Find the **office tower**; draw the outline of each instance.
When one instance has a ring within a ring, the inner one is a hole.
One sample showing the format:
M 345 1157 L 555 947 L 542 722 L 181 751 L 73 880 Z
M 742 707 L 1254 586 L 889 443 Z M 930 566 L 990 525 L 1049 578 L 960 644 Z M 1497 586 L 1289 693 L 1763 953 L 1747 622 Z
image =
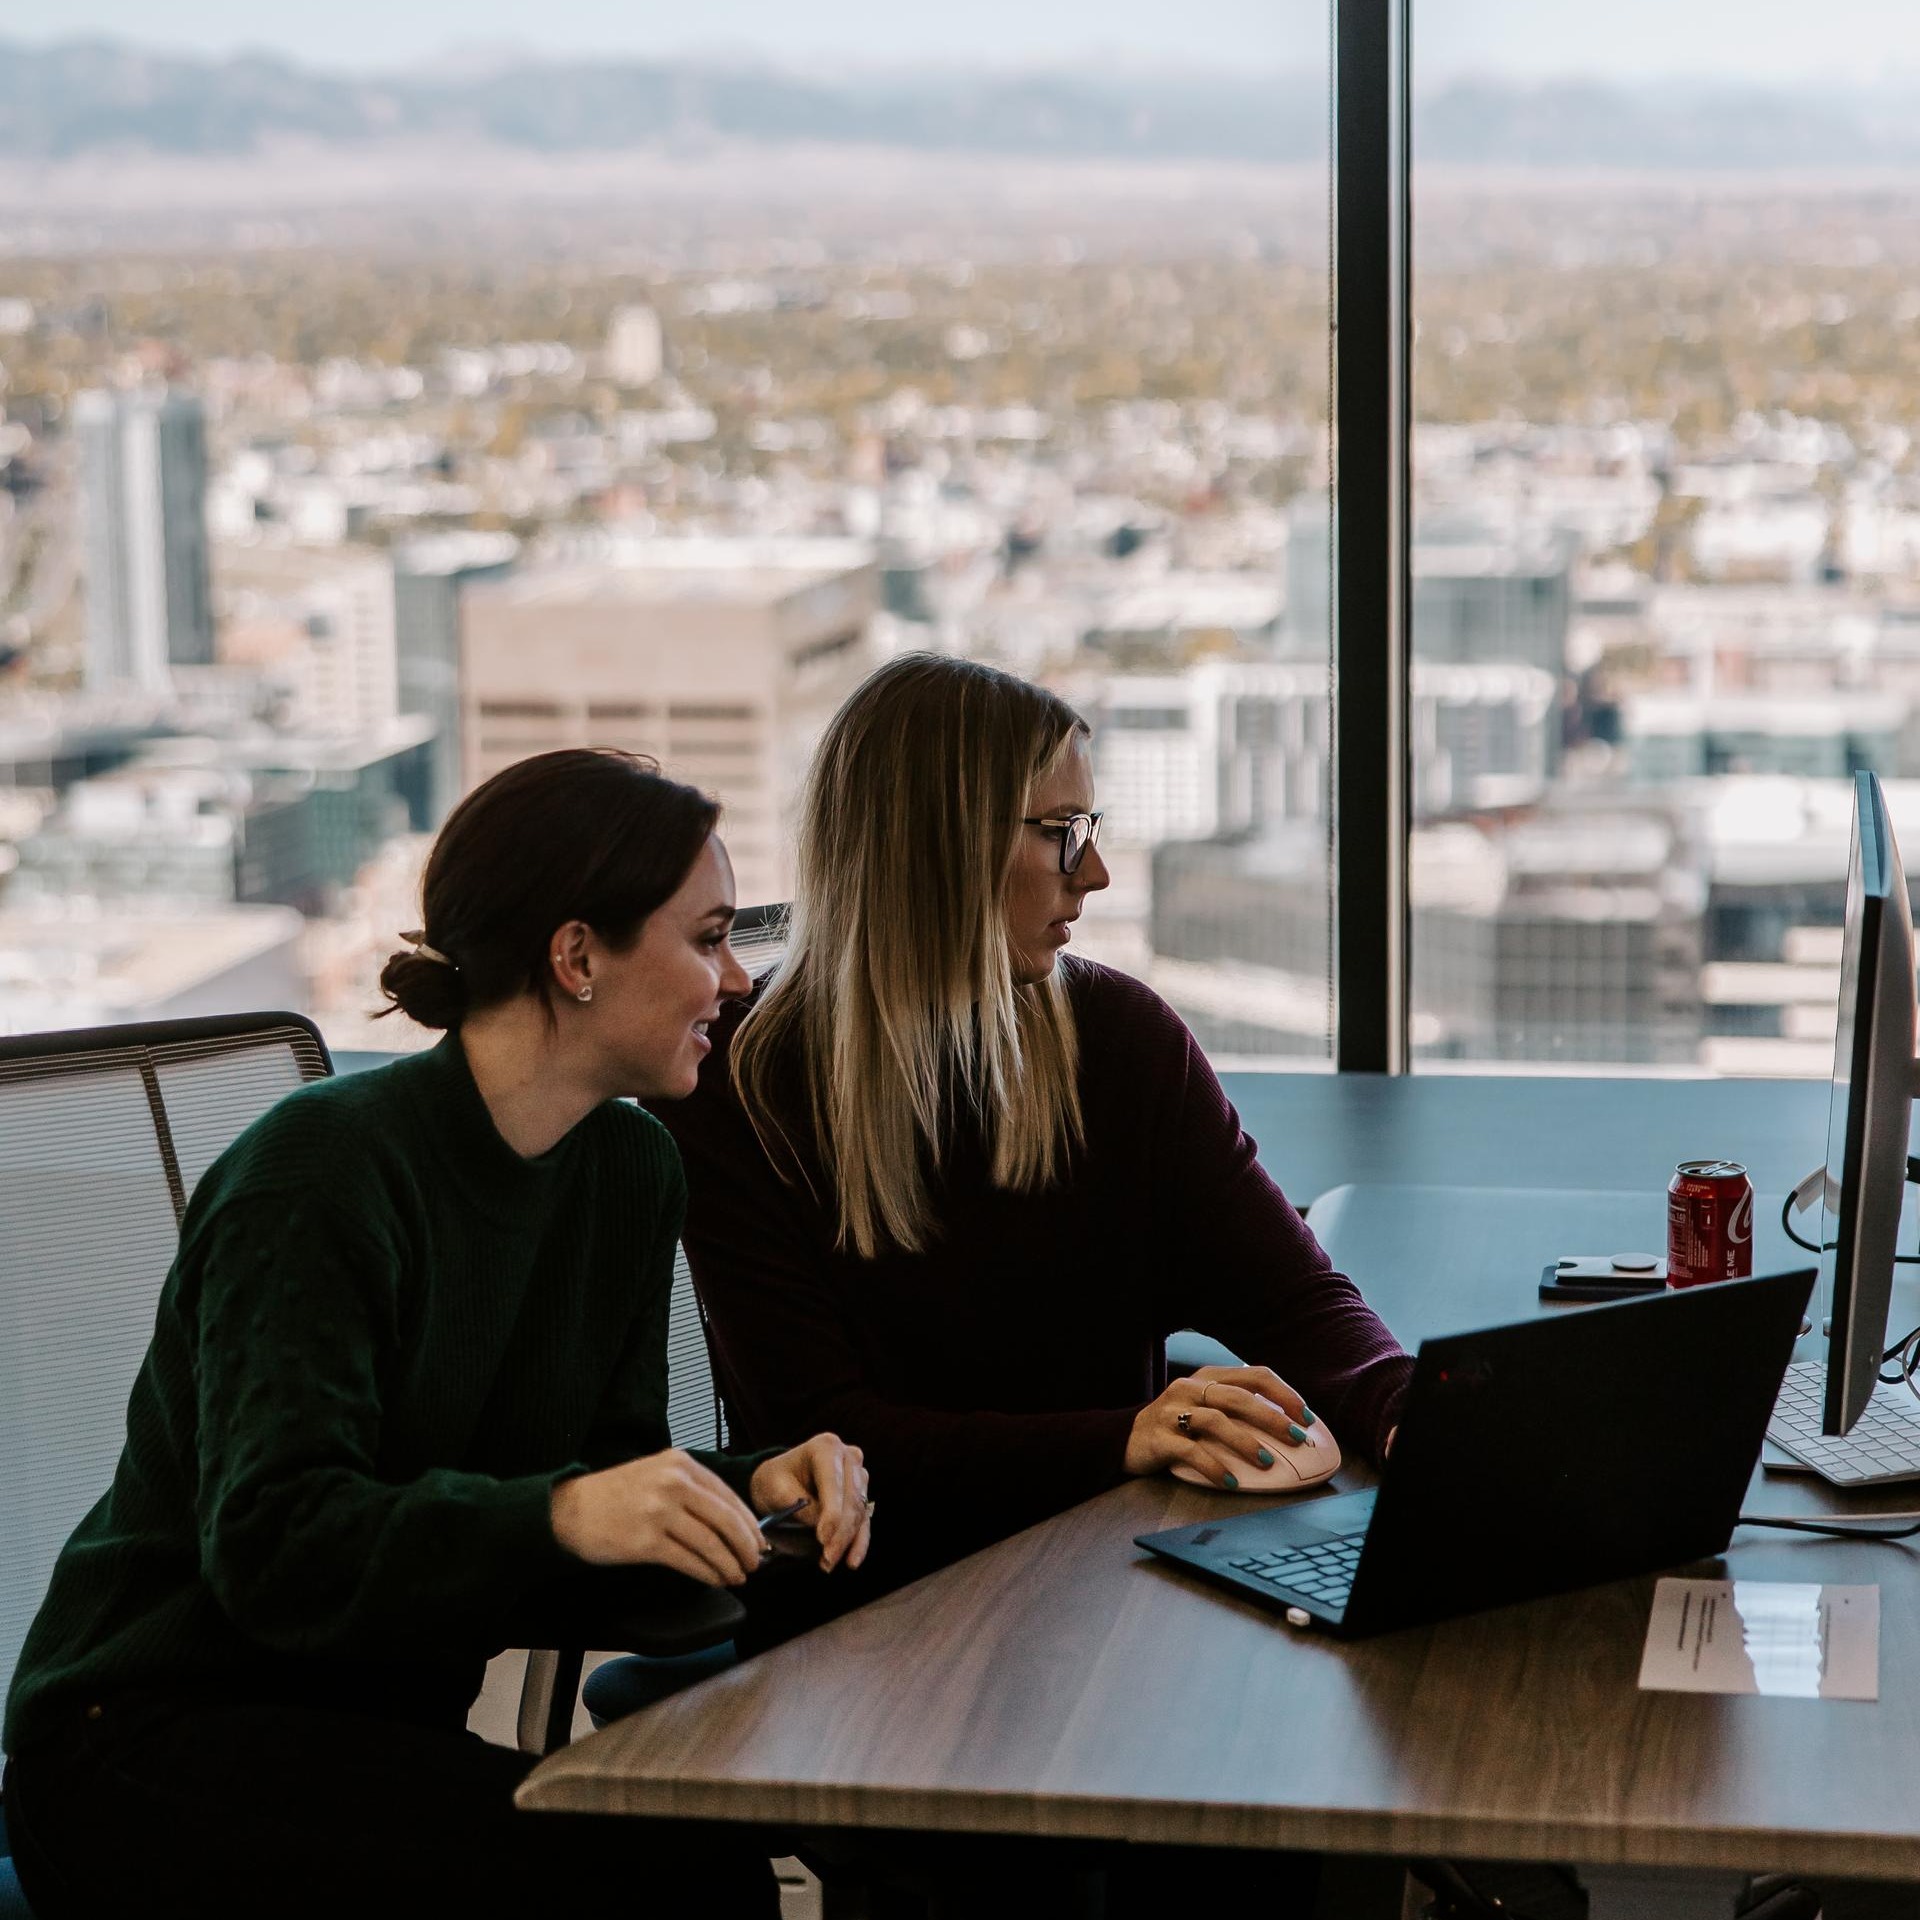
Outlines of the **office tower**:
M 154 729 L 152 716 L 126 712 L 122 699 L 96 700 L 82 693 L 23 700 L 16 698 L 0 716 L 0 789 L 47 789 L 58 795 L 77 782 L 112 770 L 130 759 Z
M 1459 821 L 1415 829 L 1411 850 L 1411 941 L 1421 957 L 1412 1022 L 1416 1053 L 1439 1058 L 1692 1064 L 1702 1041 L 1702 912 L 1707 877 L 1681 823 L 1665 808 L 1597 804 L 1546 806 L 1500 830 Z M 1324 1043 L 1324 980 L 1328 885 L 1324 827 L 1279 820 L 1244 838 L 1163 846 L 1153 860 L 1152 933 L 1156 981 L 1210 1047 L 1261 1052 L 1309 1051 Z
M 518 553 L 518 543 L 508 534 L 463 532 L 414 541 L 395 550 L 393 588 L 399 707 L 402 713 L 423 715 L 433 723 L 424 826 L 437 829 L 461 792 L 460 603 L 463 590 L 473 584 L 505 577 Z
M 1330 612 L 1330 538 L 1328 505 L 1324 492 L 1297 495 L 1288 510 L 1284 628 L 1281 651 L 1288 656 L 1325 659 L 1328 647 Z
M 1913 695 L 1877 689 L 1782 689 L 1778 691 L 1651 691 L 1632 694 L 1621 703 L 1619 727 L 1629 781 L 1660 784 L 1690 777 L 1750 773 L 1847 780 L 1857 768 L 1891 774 L 1913 772 L 1920 757 Z
M 383 552 L 349 547 L 320 549 L 262 543 L 221 546 L 222 662 L 256 668 L 280 685 L 287 704 L 283 719 L 289 728 L 326 736 L 378 737 L 399 715 L 394 564 Z
M 1535 666 L 1558 678 L 1565 672 L 1566 640 L 1571 611 L 1572 542 L 1557 534 L 1527 533 L 1513 537 L 1488 533 L 1468 538 L 1417 537 L 1412 546 L 1412 649 L 1417 659 L 1471 665 L 1503 663 Z M 1297 496 L 1288 513 L 1285 618 L 1280 652 L 1289 657 L 1325 658 L 1329 623 L 1329 523 L 1325 498 L 1318 494 Z
M 1703 1032 L 1702 961 L 1704 874 L 1673 820 L 1660 811 L 1597 807 L 1539 812 L 1497 834 L 1459 823 L 1417 833 L 1411 859 L 1414 895 L 1410 939 L 1423 958 L 1414 986 L 1415 1051 L 1428 1057 L 1684 1065 L 1698 1062 Z
M 651 305 L 633 304 L 617 308 L 610 321 L 605 352 L 607 373 L 619 386 L 646 387 L 658 380 L 664 368 L 664 335 L 659 315 Z
M 467 589 L 462 600 L 463 766 L 468 786 L 531 754 L 564 746 L 605 745 L 652 754 L 668 773 L 716 796 L 726 809 L 723 826 L 743 904 L 786 898 L 792 884 L 788 843 L 792 811 L 814 742 L 838 704 L 875 662 L 867 631 L 880 596 L 872 549 L 854 541 L 691 539 L 640 540 L 595 561 L 545 565 Z
M 1325 820 L 1329 740 L 1327 674 L 1323 661 L 1210 661 L 1177 675 L 1111 675 L 1103 680 L 1094 699 L 1096 774 L 1112 846 L 1152 846 L 1258 829 L 1278 820 Z M 1425 820 L 1476 808 L 1511 808 L 1540 800 L 1557 764 L 1555 681 L 1539 668 L 1520 665 L 1467 665 L 1419 660 L 1412 665 L 1410 731 L 1414 746 L 1414 817 Z
M 1215 666 L 1184 674 L 1115 674 L 1103 680 L 1095 705 L 1095 769 L 1101 804 L 1107 816 L 1109 845 L 1154 846 L 1170 840 L 1205 839 L 1222 827 L 1222 791 L 1227 779 L 1220 734 L 1226 700 L 1220 676 L 1232 670 Z
M 155 740 L 136 763 L 71 786 L 57 809 L 20 842 L 8 899 L 50 905 L 86 900 L 113 908 L 163 909 L 234 903 L 286 905 L 314 917 L 335 911 L 341 894 L 390 840 L 422 825 L 428 722 L 411 715 L 368 737 L 316 739 L 254 729 L 239 734 Z
M 87 391 L 76 397 L 74 415 L 79 454 L 87 603 L 86 675 L 89 686 L 164 690 L 170 664 L 207 664 L 213 659 L 213 629 L 205 515 L 206 457 L 203 407 L 196 396 L 174 390 L 156 389 L 131 392 Z
M 1412 549 L 1412 650 L 1417 659 L 1468 664 L 1513 663 L 1537 667 L 1559 679 L 1566 671 L 1566 639 L 1570 613 L 1571 543 L 1556 535 L 1528 535 L 1517 539 L 1419 540 Z

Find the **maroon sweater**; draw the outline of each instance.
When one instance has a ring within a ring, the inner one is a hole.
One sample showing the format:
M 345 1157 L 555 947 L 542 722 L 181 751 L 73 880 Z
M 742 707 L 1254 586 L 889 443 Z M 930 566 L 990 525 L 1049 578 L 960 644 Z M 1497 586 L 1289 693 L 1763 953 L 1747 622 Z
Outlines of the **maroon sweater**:
M 1206 1058 L 1178 1016 L 1141 982 L 1096 964 L 1064 959 L 1079 1031 L 1086 1140 L 1059 1186 L 1028 1196 L 994 1188 L 978 1142 L 960 1146 L 935 1189 L 939 1232 L 925 1253 L 864 1260 L 834 1248 L 834 1215 L 771 1164 L 730 1085 L 728 1051 L 742 1008 L 720 1021 L 695 1095 L 657 1110 L 681 1147 L 690 1197 L 683 1238 L 705 1306 L 735 1447 L 757 1448 L 829 1429 L 864 1448 L 880 1517 L 871 1558 L 875 1587 L 910 1578 L 1118 1484 L 1134 1414 L 1166 1387 L 1165 1338 L 1196 1328 L 1295 1385 L 1348 1451 L 1378 1457 L 1413 1365 L 1265 1172 Z

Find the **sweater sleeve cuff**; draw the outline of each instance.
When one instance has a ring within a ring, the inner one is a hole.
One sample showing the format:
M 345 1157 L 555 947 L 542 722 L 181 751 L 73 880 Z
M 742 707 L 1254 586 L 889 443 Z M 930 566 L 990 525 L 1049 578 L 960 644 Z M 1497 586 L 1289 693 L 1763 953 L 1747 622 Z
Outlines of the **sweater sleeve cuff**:
M 1126 1453 L 1140 1408 L 1128 1407 L 1108 1411 L 1091 1424 L 1087 1437 L 1088 1447 L 1087 1467 L 1090 1478 L 1098 1478 L 1101 1483 L 1096 1490 L 1103 1491 L 1127 1478 Z
M 558 1570 L 581 1564 L 559 1542 L 554 1533 L 552 1511 L 554 1493 L 559 1485 L 588 1471 L 584 1464 L 574 1463 L 556 1471 L 501 1482 L 499 1490 L 500 1524 L 503 1540 L 512 1556 L 525 1564 L 532 1579 L 543 1579 Z
M 1381 1364 L 1379 1381 L 1368 1382 L 1362 1415 L 1357 1424 L 1357 1436 L 1362 1438 L 1371 1459 L 1376 1466 L 1384 1464 L 1387 1439 L 1402 1418 L 1415 1364 L 1411 1356 L 1397 1355 L 1391 1360 Z

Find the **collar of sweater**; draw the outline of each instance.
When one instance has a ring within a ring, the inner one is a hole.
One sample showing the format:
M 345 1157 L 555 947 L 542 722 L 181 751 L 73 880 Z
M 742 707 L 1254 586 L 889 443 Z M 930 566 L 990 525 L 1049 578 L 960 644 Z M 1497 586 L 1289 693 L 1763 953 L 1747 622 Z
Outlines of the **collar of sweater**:
M 422 1125 L 422 1134 L 476 1210 L 503 1224 L 513 1223 L 554 1193 L 580 1129 L 576 1126 L 544 1155 L 529 1159 L 516 1152 L 500 1134 L 475 1081 L 457 1032 L 450 1032 L 431 1049 L 398 1062 L 394 1068 Z

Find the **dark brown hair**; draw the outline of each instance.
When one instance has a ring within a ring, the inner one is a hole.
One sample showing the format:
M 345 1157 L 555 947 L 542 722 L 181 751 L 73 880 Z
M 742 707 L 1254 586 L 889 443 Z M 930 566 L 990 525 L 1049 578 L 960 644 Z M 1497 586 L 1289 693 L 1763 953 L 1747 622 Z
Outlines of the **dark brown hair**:
M 423 879 L 421 946 L 390 956 L 379 980 L 390 1005 L 426 1027 L 456 1028 L 465 1016 L 528 991 L 550 997 L 549 941 L 560 925 L 582 920 L 618 951 L 633 943 L 647 917 L 676 892 L 717 824 L 719 807 L 696 789 L 665 778 L 646 757 L 609 749 L 563 749 L 516 762 L 475 789 L 451 813 L 432 848 Z

